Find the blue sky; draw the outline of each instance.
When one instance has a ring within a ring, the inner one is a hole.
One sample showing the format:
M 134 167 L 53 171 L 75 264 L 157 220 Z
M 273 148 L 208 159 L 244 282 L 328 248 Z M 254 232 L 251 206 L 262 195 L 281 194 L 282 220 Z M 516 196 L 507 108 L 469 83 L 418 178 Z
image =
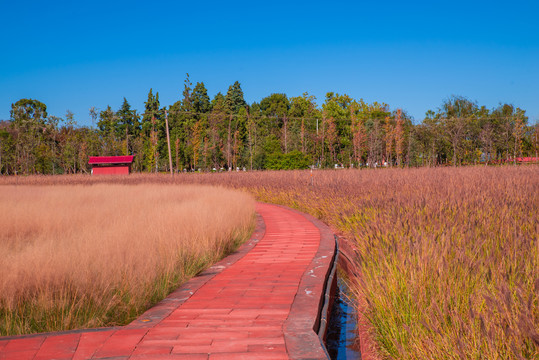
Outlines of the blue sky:
M 141 110 L 150 88 L 159 92 L 162 105 L 170 105 L 180 98 L 186 73 L 190 74 L 192 83 L 203 80 L 212 98 L 219 90 L 225 94 L 229 86 L 238 79 L 249 103 L 276 92 L 294 96 L 307 92 L 316 96 L 319 106 L 329 91 L 347 94 L 355 98 L 388 103 L 392 109 L 402 108 L 420 122 L 428 109 L 436 109 L 451 94 L 464 96 L 492 109 L 503 101 L 525 109 L 532 124 L 539 120 L 539 6 L 537 1 L 408 1 L 258 2 L 236 1 L 221 2 L 58 1 L 0 1 L 0 119 L 8 119 L 11 104 L 21 98 L 37 99 L 47 104 L 49 114 L 63 117 L 69 108 L 80 125 L 90 125 L 88 110 L 92 105 L 102 110 L 108 105 L 118 110 L 125 96 L 134 108 Z

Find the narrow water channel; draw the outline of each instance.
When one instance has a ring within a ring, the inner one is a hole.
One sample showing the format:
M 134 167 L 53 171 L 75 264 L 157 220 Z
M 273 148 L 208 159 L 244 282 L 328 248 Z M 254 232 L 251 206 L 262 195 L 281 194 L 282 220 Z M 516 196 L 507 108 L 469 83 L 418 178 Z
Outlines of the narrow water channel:
M 359 347 L 356 342 L 357 336 L 357 316 L 354 308 L 350 303 L 348 289 L 344 281 L 338 278 L 337 283 L 337 288 L 331 313 L 326 341 L 326 346 L 331 359 L 336 360 L 340 360 L 344 359 L 351 360 L 361 359 L 361 355 Z

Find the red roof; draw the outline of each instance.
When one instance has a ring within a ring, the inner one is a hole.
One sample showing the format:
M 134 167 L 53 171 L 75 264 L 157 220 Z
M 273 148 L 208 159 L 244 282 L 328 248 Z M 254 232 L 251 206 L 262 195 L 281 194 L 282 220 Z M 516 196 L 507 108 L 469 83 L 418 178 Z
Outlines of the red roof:
M 516 158 L 510 158 L 506 161 L 509 162 L 518 162 L 523 163 L 528 162 L 532 163 L 535 162 L 539 162 L 539 157 L 518 157 Z
M 90 155 L 88 164 L 119 164 L 132 163 L 133 161 L 134 156 L 132 155 L 128 155 L 130 156 L 91 156 Z
M 539 161 L 539 158 L 537 157 L 518 157 L 517 156 L 516 161 L 521 162 L 532 162 Z

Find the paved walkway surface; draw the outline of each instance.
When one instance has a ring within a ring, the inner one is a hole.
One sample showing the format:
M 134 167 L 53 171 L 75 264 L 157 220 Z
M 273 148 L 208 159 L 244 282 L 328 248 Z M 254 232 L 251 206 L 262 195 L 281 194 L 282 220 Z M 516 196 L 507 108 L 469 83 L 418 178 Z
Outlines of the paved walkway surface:
M 50 359 L 255 359 L 324 358 L 324 353 L 312 330 L 324 285 L 324 279 L 332 252 L 330 245 L 322 249 L 321 242 L 324 233 L 314 219 L 286 208 L 267 204 L 257 204 L 257 211 L 263 220 L 248 244 L 244 245 L 236 255 L 230 256 L 190 281 L 128 326 L 122 327 L 32 335 L 20 337 L 0 338 L 0 359 L 36 360 Z M 299 329 L 303 324 L 306 330 Z

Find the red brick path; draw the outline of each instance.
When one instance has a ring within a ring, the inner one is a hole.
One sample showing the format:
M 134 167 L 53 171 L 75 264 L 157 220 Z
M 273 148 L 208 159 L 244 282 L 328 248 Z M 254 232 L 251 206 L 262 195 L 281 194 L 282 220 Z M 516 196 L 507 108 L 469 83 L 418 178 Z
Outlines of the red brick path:
M 22 337 L 0 338 L 0 360 L 9 359 L 116 359 L 274 359 L 325 358 L 325 353 L 316 335 L 312 330 L 317 315 L 325 279 L 334 249 L 327 229 L 313 218 L 285 208 L 267 204 L 257 204 L 257 210 L 265 225 L 265 233 L 260 223 L 250 242 L 242 247 L 239 253 L 225 259 L 183 286 L 162 302 L 126 327 L 34 335 Z

